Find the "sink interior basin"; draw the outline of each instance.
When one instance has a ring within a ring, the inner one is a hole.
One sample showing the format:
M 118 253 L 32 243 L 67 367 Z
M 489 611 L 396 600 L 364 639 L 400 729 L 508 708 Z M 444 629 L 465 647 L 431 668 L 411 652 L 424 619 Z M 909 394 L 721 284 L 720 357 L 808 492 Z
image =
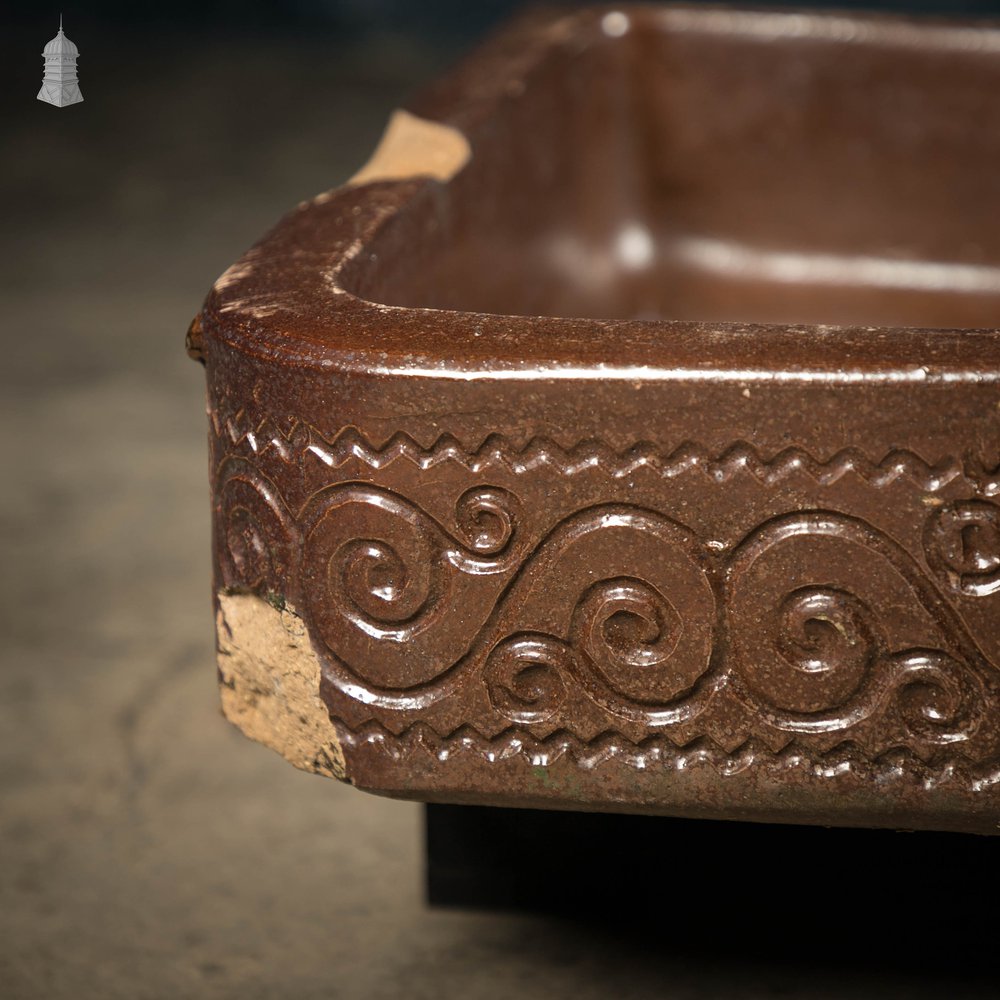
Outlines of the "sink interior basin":
M 520 315 L 953 328 L 995 326 L 1000 315 L 1000 233 L 993 210 L 1000 201 L 1000 114 L 1000 33 L 990 28 L 886 29 L 881 23 L 789 14 L 642 8 L 577 22 L 573 32 L 553 33 L 544 55 L 511 84 L 486 127 L 473 129 L 471 159 L 450 182 L 428 185 L 382 226 L 364 258 L 343 273 L 344 287 L 361 297 L 388 305 Z

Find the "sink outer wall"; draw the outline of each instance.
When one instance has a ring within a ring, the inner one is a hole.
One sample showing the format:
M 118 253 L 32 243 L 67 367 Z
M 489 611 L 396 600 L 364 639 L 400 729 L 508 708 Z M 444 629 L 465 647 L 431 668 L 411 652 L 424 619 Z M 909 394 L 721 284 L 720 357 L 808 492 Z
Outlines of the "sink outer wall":
M 292 675 L 279 650 L 243 646 L 255 677 L 232 676 L 232 630 L 220 614 L 220 672 L 227 715 L 300 765 L 382 794 L 426 800 L 813 823 L 999 832 L 1000 823 L 1000 338 L 997 331 L 806 327 L 516 317 L 373 304 L 345 288 L 379 229 L 436 181 L 419 176 L 347 186 L 300 206 L 218 281 L 189 335 L 189 350 L 207 369 L 217 607 L 239 594 L 269 613 L 300 623 L 307 709 L 290 697 Z M 533 16 L 512 25 L 413 108 L 417 115 L 461 129 L 474 151 L 506 82 L 542 56 L 555 34 L 593 26 L 593 11 L 551 24 Z M 903 21 L 862 20 L 884 31 L 914 31 Z

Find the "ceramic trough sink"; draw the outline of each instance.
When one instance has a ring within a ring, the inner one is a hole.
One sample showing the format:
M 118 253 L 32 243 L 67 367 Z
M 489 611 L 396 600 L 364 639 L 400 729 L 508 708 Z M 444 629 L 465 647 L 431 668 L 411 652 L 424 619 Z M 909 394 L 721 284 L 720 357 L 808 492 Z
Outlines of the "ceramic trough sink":
M 536 14 L 514 22 L 392 120 L 370 162 L 347 184 L 301 204 L 218 279 L 188 336 L 189 351 L 207 366 L 219 675 L 227 718 L 301 767 L 383 794 L 431 801 L 1000 833 L 1000 32 L 989 25 L 666 6 Z

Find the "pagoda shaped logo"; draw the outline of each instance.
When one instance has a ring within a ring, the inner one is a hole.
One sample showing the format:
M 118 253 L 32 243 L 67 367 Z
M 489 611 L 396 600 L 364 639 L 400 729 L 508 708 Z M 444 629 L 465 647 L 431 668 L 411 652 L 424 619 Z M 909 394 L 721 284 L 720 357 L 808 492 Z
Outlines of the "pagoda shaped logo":
M 44 77 L 37 99 L 58 107 L 62 107 L 82 102 L 83 98 L 78 84 L 76 63 L 79 53 L 76 45 L 64 35 L 61 15 L 58 34 L 46 44 L 43 50 L 44 68 Z

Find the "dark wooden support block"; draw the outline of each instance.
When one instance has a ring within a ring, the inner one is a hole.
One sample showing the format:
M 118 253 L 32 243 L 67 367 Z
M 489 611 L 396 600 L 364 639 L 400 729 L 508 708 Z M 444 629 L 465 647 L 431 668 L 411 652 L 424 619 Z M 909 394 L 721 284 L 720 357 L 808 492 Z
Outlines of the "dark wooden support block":
M 961 976 L 995 973 L 996 935 L 992 921 L 978 918 L 983 901 L 1000 898 L 1000 843 L 996 839 L 959 834 L 753 824 L 626 815 L 429 804 L 426 808 L 426 892 L 430 906 L 485 910 L 518 910 L 579 921 L 598 934 L 627 935 L 667 948 L 680 947 L 710 954 L 716 948 L 721 962 L 730 952 L 787 953 L 799 960 L 835 955 L 845 962 L 909 961 Z

